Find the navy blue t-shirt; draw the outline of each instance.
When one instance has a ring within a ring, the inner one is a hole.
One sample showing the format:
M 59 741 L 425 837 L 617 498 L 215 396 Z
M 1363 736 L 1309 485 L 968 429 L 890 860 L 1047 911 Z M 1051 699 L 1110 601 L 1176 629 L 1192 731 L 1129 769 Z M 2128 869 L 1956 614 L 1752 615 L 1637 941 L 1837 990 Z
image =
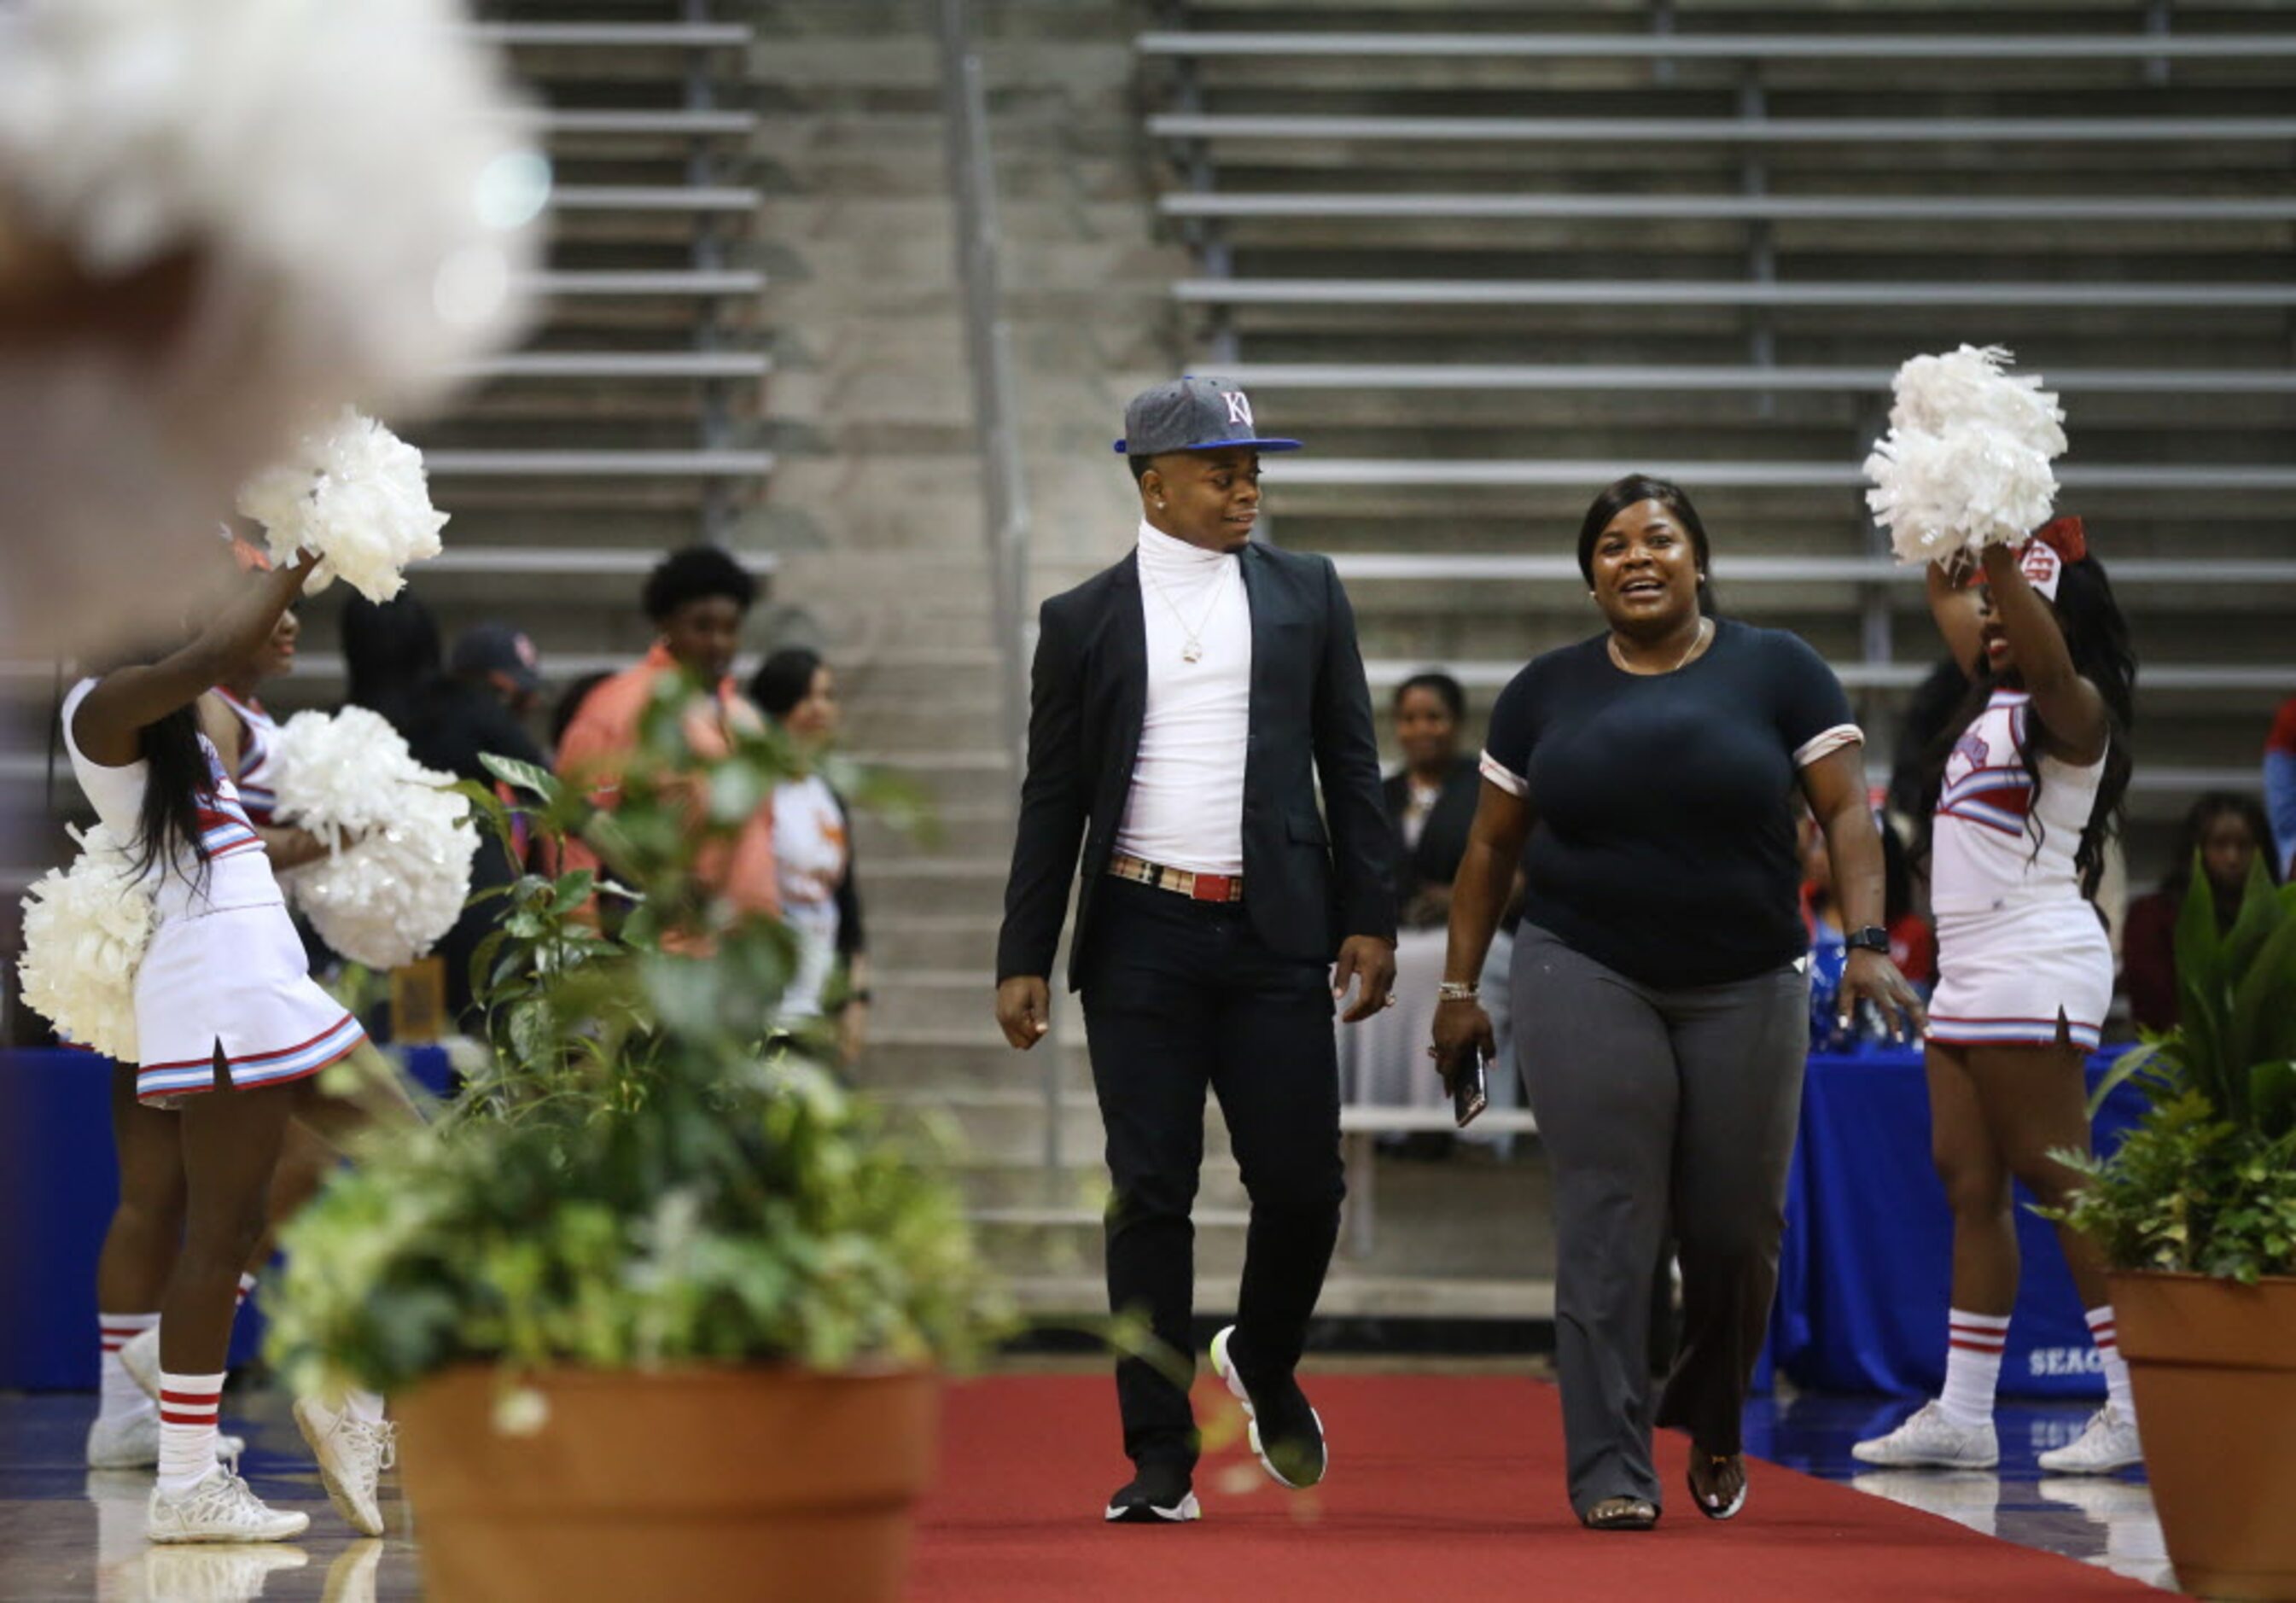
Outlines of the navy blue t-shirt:
M 1709 650 L 1682 669 L 1661 675 L 1631 675 L 1611 662 L 1605 635 L 1538 656 L 1506 686 L 1493 707 L 1485 752 L 1485 776 L 1527 799 L 1537 820 L 1525 851 L 1526 921 L 1549 931 L 1581 954 L 1641 982 L 1669 989 L 1745 979 L 1789 963 L 1806 952 L 1795 826 L 1800 755 L 1853 724 L 1846 695 L 1828 665 L 1796 635 L 1720 620 Z

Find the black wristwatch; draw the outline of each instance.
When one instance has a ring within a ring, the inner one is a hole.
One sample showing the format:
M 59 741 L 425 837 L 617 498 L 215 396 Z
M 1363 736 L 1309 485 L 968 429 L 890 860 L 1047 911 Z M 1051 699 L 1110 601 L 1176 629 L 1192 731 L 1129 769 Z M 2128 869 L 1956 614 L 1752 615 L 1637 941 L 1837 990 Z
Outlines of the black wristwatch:
M 1847 949 L 1869 950 L 1887 956 L 1890 949 L 1890 941 L 1887 930 L 1878 926 L 1866 926 L 1845 936 L 1844 945 Z

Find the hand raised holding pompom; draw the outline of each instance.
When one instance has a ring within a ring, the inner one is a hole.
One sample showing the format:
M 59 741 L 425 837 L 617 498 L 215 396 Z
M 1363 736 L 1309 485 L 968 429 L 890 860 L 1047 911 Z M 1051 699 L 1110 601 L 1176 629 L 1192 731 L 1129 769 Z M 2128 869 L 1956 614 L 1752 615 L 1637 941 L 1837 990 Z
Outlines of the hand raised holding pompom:
M 1874 487 L 1866 497 L 1877 522 L 1890 530 L 1893 549 L 1902 563 L 1929 563 L 1995 544 L 2018 544 L 2050 517 L 2058 487 L 2050 464 L 2068 448 L 2057 397 L 2041 389 L 2039 377 L 2008 373 L 2010 353 L 2003 348 L 1963 346 L 1950 355 L 1914 357 L 1896 375 L 1890 432 L 1876 443 L 1864 467 Z

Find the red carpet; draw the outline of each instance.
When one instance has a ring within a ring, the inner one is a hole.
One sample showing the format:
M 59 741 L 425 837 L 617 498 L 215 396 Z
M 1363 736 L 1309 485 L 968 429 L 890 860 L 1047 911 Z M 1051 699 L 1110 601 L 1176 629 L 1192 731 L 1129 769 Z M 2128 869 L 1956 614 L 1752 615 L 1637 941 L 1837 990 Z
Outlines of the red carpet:
M 947 1400 L 940 1481 L 922 1511 L 909 1595 L 921 1603 L 1270 1603 L 1504 1599 L 2014 1599 L 2018 1603 L 2163 1595 L 2088 1566 L 1980 1536 L 1947 1520 L 1757 1461 L 1747 1511 L 1726 1525 L 1699 1517 L 1683 1488 L 1684 1442 L 1660 1432 L 1659 1453 L 1669 1507 L 1657 1531 L 1638 1535 L 1580 1529 L 1564 1500 L 1559 1402 L 1551 1385 L 1503 1377 L 1352 1375 L 1316 1378 L 1309 1389 L 1325 1425 L 1334 1468 L 1316 1492 L 1288 1494 L 1267 1482 L 1234 1438 L 1239 1420 L 1208 1381 L 1197 1392 L 1198 1418 L 1223 1445 L 1208 1452 L 1196 1479 L 1206 1517 L 1186 1527 L 1105 1527 L 1098 1517 L 1103 1498 L 1124 1480 L 1111 1383 L 1098 1377 L 1005 1377 L 953 1388 Z

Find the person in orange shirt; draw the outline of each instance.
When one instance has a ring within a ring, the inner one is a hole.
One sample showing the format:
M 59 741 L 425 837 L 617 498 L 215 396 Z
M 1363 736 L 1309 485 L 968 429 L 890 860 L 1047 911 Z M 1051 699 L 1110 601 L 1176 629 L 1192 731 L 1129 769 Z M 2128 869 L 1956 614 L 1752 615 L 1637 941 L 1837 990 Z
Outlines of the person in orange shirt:
M 685 732 L 693 751 L 705 760 L 726 756 L 738 736 L 763 731 L 766 720 L 730 678 L 742 622 L 758 593 L 755 580 L 734 557 L 716 547 L 698 546 L 673 553 L 655 567 L 646 581 L 642 604 L 660 634 L 641 663 L 605 679 L 586 695 L 567 728 L 556 758 L 559 776 L 589 786 L 593 802 L 610 810 L 617 803 L 620 767 L 638 740 L 640 723 L 661 675 L 682 672 L 709 691 L 696 694 L 683 717 Z M 759 808 L 731 847 L 704 860 L 703 875 L 722 894 L 732 916 L 779 912 L 769 803 Z M 579 841 L 569 840 L 563 867 L 599 868 L 598 858 Z

